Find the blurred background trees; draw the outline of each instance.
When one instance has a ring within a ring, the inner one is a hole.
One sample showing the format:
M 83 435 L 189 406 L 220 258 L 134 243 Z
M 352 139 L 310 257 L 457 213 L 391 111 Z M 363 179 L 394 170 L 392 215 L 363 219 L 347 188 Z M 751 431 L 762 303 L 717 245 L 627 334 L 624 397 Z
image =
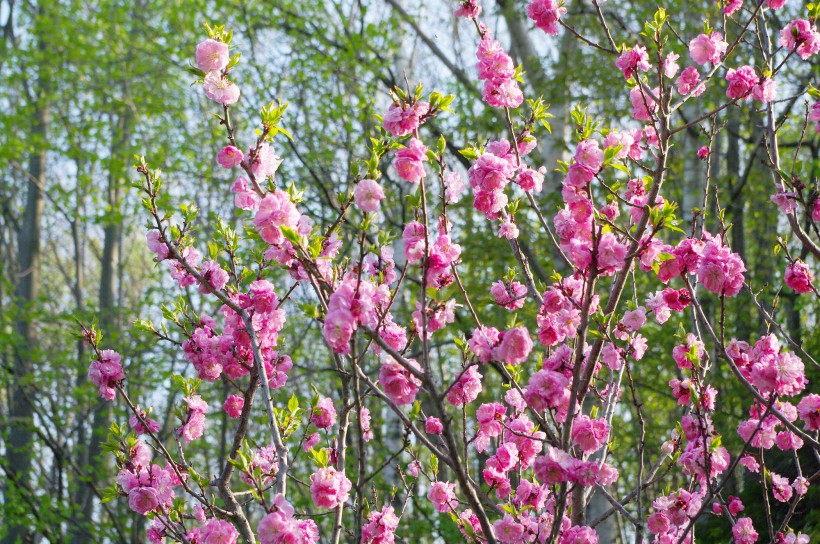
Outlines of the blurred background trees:
M 0 542 L 145 542 L 145 521 L 105 489 L 114 471 L 102 447 L 112 422 L 126 423 L 122 407 L 102 402 L 85 379 L 90 358 L 73 334 L 96 314 L 108 345 L 123 354 L 132 395 L 151 403 L 166 423 L 160 434 L 173 433 L 173 408 L 180 394 L 156 387 L 174 373 L 191 374 L 180 349 L 170 349 L 133 323 L 140 318 L 162 319 L 161 295 L 169 285 L 147 252 L 132 163 L 136 153 L 165 170 L 172 195 L 201 209 L 201 217 L 236 218 L 228 175 L 214 163 L 221 139 L 206 121 L 213 107 L 188 85 L 193 78 L 185 72 L 206 21 L 223 23 L 235 31 L 234 41 L 248 65 L 242 72 L 239 126 L 249 130 L 259 106 L 277 98 L 291 103 L 285 123 L 296 141 L 276 150 L 286 159 L 279 174 L 286 184 L 297 179 L 315 224 L 333 222 L 351 177 L 350 163 L 361 155 L 387 104 L 387 89 L 424 82 L 426 89 L 456 94 L 455 115 L 436 120 L 429 130 L 448 134 L 450 165 L 464 161 L 456 150 L 490 134 L 503 138 L 503 127 L 481 101 L 474 68 L 475 34 L 452 17 L 454 3 L 443 0 L 213 0 L 0 0 L 2 39 L 0 59 L 0 342 L 0 494 L 3 504 Z M 690 128 L 685 146 L 674 150 L 667 195 L 682 204 L 686 221 L 702 218 L 708 231 L 717 221 L 714 208 L 700 209 L 708 165 L 713 173 L 710 202 L 725 206 L 733 250 L 742 254 L 760 293 L 757 302 L 744 291 L 726 319 L 727 330 L 742 340 L 767 331 L 756 304 L 766 307 L 811 354 L 820 349 L 817 303 L 781 289 L 784 262 L 759 241 L 789 236 L 769 195 L 773 192 L 760 130 L 751 120 L 752 102 L 727 109 L 712 135 Z M 552 172 L 573 141 L 572 107 L 580 104 L 617 125 L 628 122 L 628 90 L 609 59 L 564 32 L 554 39 L 532 29 L 523 1 L 484 0 L 492 29 L 525 70 L 525 95 L 551 103 L 552 132 L 537 133 L 539 161 L 549 172 L 538 202 L 549 218 L 559 197 L 560 174 Z M 490 321 L 508 318 L 491 304 L 489 285 L 509 272 L 500 266 L 510 251 L 485 221 L 475 221 L 466 198 L 450 212 L 459 236 L 482 241 L 466 246 L 465 263 L 477 263 L 461 271 L 468 291 L 485 293 L 476 310 Z M 784 168 L 809 181 L 818 176 L 818 142 L 813 132 L 797 147 L 806 114 L 806 89 L 818 67 L 807 62 L 780 77 L 778 112 L 783 122 Z M 292 390 L 311 397 L 310 383 L 331 379 L 330 358 L 314 323 L 289 318 L 283 342 L 297 369 L 276 401 L 285 403 Z M 670 353 L 677 341 L 648 326 L 651 349 L 634 378 L 645 391 L 644 416 L 660 422 L 677 420 L 676 404 L 665 384 L 676 372 Z M 538 218 L 519 212 L 520 239 L 538 280 L 545 284 L 558 265 L 535 224 Z M 656 4 L 610 0 L 604 6 L 618 26 L 611 29 L 617 42 L 633 43 Z M 412 502 L 409 528 L 418 527 L 417 543 L 459 537 L 454 525 L 435 515 L 423 500 Z M 715 424 L 733 430 L 747 401 L 724 367 L 716 370 L 725 377 Z M 404 438 L 388 414 L 374 413 L 375 451 L 367 461 L 379 467 Z M 695 35 L 715 2 L 666 1 L 668 12 L 687 14 L 672 25 L 680 36 Z M 626 489 L 636 471 L 637 418 L 626 403 L 619 424 L 636 426 L 635 441 L 616 445 L 615 456 Z M 409 219 L 402 184 L 387 170 L 384 178 L 390 205 L 381 207 L 387 222 L 397 229 Z M 595 41 L 600 33 L 587 0 L 568 1 L 568 24 Z M 794 528 L 810 533 L 820 525 L 820 494 L 813 487 Z M 225 454 L 225 431 L 198 445 L 203 459 Z M 194 313 L 216 314 L 193 289 L 180 298 Z M 771 25 L 780 29 L 803 5 L 792 1 Z M 436 362 L 446 374 L 454 346 L 440 345 Z M 696 160 L 695 151 L 713 139 L 710 164 Z M 601 542 L 624 542 L 623 528 L 611 526 Z M 211 410 L 211 424 L 226 430 L 232 425 L 219 410 Z M 377 487 L 389 489 L 396 471 L 386 471 Z M 726 536 L 706 523 L 701 532 L 717 540 Z M 408 300 L 394 313 L 407 319 L 414 308 Z M 732 491 L 742 496 L 749 484 L 738 477 Z M 647 446 L 657 448 L 666 436 L 650 436 Z M 820 379 L 816 367 L 806 366 L 810 382 Z M 689 108 L 679 114 L 690 120 L 700 113 Z M 309 307 L 307 292 L 293 294 Z M 459 315 L 465 335 L 470 322 Z M 683 42 L 674 45 L 685 60 Z M 692 326 L 684 315 L 681 330 Z

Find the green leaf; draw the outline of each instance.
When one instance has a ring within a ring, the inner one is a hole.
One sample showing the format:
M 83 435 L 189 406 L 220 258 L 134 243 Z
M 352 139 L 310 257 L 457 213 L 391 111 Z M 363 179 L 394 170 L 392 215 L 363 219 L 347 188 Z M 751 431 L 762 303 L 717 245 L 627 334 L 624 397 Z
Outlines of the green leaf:
M 299 406 L 299 402 L 298 399 L 295 394 L 292 394 L 288 402 L 288 410 L 292 413 L 293 413 L 297 410 Z

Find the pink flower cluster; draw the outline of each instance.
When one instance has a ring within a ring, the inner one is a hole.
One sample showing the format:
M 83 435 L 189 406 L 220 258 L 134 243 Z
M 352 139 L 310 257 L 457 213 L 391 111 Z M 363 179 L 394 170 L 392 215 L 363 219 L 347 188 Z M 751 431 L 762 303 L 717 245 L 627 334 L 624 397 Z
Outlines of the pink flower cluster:
M 238 100 L 240 93 L 238 86 L 230 81 L 226 76 L 225 71 L 230 60 L 229 48 L 227 44 L 211 39 L 207 39 L 197 45 L 196 52 L 196 60 L 197 66 L 201 71 L 206 73 L 204 80 L 204 91 L 208 98 L 226 106 L 234 103 Z
M 691 493 L 683 488 L 658 498 L 651 504 L 655 512 L 647 519 L 647 527 L 650 533 L 655 535 L 655 544 L 664 544 L 676 542 L 682 539 L 691 518 L 695 517 L 702 506 L 704 497 L 701 492 Z
M 193 395 L 184 399 L 186 404 L 185 415 L 183 421 L 183 425 L 176 429 L 176 434 L 184 439 L 188 443 L 200 437 L 204 433 L 205 427 L 205 415 L 209 410 L 208 404 L 198 395 Z
M 321 396 L 316 405 L 311 412 L 310 421 L 313 425 L 320 429 L 326 429 L 333 426 L 336 422 L 337 414 L 331 398 Z
M 617 470 L 609 464 L 592 461 L 587 461 L 574 457 L 560 449 L 548 446 L 544 455 L 537 458 L 533 464 L 536 477 L 542 484 L 551 485 L 567 482 L 585 486 L 593 486 L 597 484 L 604 486 L 610 485 L 616 481 L 619 475 Z
M 428 160 L 427 155 L 427 149 L 420 139 L 413 137 L 408 141 L 406 146 L 400 149 L 396 152 L 395 167 L 399 176 L 404 180 L 410 183 L 419 183 L 425 175 L 424 164 Z
M 279 494 L 273 500 L 272 511 L 261 520 L 257 529 L 260 544 L 317 544 L 319 540 L 319 532 L 316 523 L 311 519 L 297 520 L 294 516 L 294 509 L 286 500 L 283 495 Z
M 333 467 L 326 467 L 320 469 L 310 477 L 311 484 L 310 489 L 314 504 L 320 508 L 332 509 L 348 500 L 352 485 L 350 481 L 343 472 L 339 472 Z
M 201 316 L 200 326 L 193 330 L 189 339 L 183 343 L 183 352 L 197 371 L 199 378 L 215 382 L 224 372 L 230 379 L 236 379 L 249 373 L 254 364 L 254 356 L 250 340 L 244 323 L 240 316 L 227 306 L 222 306 L 222 312 L 225 318 L 225 324 L 222 334 L 218 334 L 215 320 L 208 316 Z M 266 280 L 257 280 L 251 284 L 248 293 L 240 293 L 233 295 L 234 302 L 250 314 L 271 388 L 281 388 L 287 380 L 287 373 L 292 367 L 292 362 L 287 355 L 280 356 L 275 349 L 278 339 L 278 334 L 285 322 L 285 311 L 278 307 L 278 301 L 272 284 Z
M 395 531 L 398 529 L 399 519 L 395 514 L 394 508 L 389 505 L 385 505 L 380 511 L 374 510 L 369 513 L 368 518 L 368 523 L 362 527 L 362 544 L 394 544 L 395 540 Z
M 786 27 L 781 30 L 779 44 L 790 51 L 796 51 L 799 56 L 804 60 L 820 52 L 820 32 L 817 31 L 813 24 L 804 19 L 798 19 L 789 23 Z
M 567 9 L 561 4 L 560 0 L 532 0 L 527 7 L 527 11 L 528 17 L 534 21 L 536 27 L 548 34 L 553 36 L 557 35 L 560 18 L 567 13 Z
M 479 78 L 484 84 L 482 95 L 486 103 L 493 107 L 504 108 L 516 108 L 523 102 L 523 94 L 517 82 L 514 78 L 515 72 L 515 67 L 511 58 L 503 49 L 500 43 L 492 38 L 491 33 L 485 29 L 484 34 L 477 51 Z
M 515 281 L 498 280 L 490 287 L 490 294 L 494 297 L 495 303 L 508 310 L 516 310 L 522 308 L 525 302 L 528 291 L 525 285 Z
M 561 343 L 567 338 L 574 337 L 581 320 L 581 314 L 579 308 L 583 307 L 583 278 L 577 274 L 562 279 L 560 283 L 553 284 L 543 295 L 543 303 L 537 315 L 538 339 L 544 346 L 549 347 Z M 590 309 L 591 314 L 598 310 L 598 296 L 594 294 Z
M 689 50 L 692 60 L 699 65 L 703 65 L 709 63 L 716 64 L 720 62 L 722 57 L 726 52 L 728 48 L 728 43 L 723 39 L 723 35 L 718 32 L 713 32 L 709 35 L 701 34 L 689 42 Z
M 354 191 L 354 202 L 364 213 L 374 213 L 378 211 L 380 207 L 380 201 L 386 198 L 385 192 L 381 186 L 377 181 L 369 179 L 363 179 L 358 182 Z
M 430 103 L 419 101 L 412 104 L 399 104 L 395 103 L 391 104 L 383 119 L 383 126 L 392 136 L 398 138 L 414 133 L 422 123 L 429 110 Z
M 443 482 L 437 481 L 432 483 L 427 496 L 436 509 L 440 512 L 450 512 L 454 511 L 457 505 L 455 494 L 455 484 L 448 482 Z
M 384 361 L 381 366 L 379 376 L 379 383 L 382 387 L 390 399 L 397 405 L 403 405 L 412 404 L 421 386 L 421 380 L 414 375 L 397 361 L 391 358 Z M 411 359 L 406 359 L 407 363 L 420 372 L 421 368 L 415 360 Z
M 727 346 L 727 350 L 744 377 L 752 383 L 759 391 L 765 395 L 773 392 L 780 396 L 794 396 L 801 392 L 807 384 L 804 365 L 800 358 L 795 353 L 783 351 L 776 336 L 771 334 L 762 337 L 750 348 L 746 342 L 734 340 Z
M 421 262 L 428 251 L 426 266 L 427 267 L 426 282 L 427 286 L 439 289 L 451 284 L 455 279 L 451 268 L 453 264 L 457 262 L 461 254 L 461 246 L 453 242 L 448 234 L 441 232 L 433 243 L 423 224 L 417 221 L 410 221 L 404 228 L 402 238 L 405 246 L 404 250 L 405 258 L 408 264 L 415 264 Z
M 130 457 L 119 471 L 116 480 L 120 487 L 127 493 L 129 506 L 134 512 L 143 515 L 156 511 L 161 511 L 172 506 L 174 497 L 173 487 L 181 483 L 173 471 L 155 464 L 151 465 L 151 450 L 143 441 L 138 441 L 129 453 Z
M 88 375 L 89 381 L 98 388 L 99 396 L 106 400 L 112 400 L 116 397 L 116 392 L 115 388 L 125 379 L 125 373 L 120 363 L 121 359 L 120 354 L 112 350 L 102 350 L 96 359 L 92 361 L 89 368 Z
M 784 277 L 785 283 L 797 293 L 806 293 L 814 290 L 813 282 L 814 276 L 812 272 L 806 264 L 802 261 L 796 260 L 787 265 Z
M 645 47 L 637 45 L 630 49 L 624 50 L 615 64 L 623 73 L 625 79 L 628 80 L 636 75 L 639 70 L 646 72 L 652 67 L 649 61 L 649 56 Z

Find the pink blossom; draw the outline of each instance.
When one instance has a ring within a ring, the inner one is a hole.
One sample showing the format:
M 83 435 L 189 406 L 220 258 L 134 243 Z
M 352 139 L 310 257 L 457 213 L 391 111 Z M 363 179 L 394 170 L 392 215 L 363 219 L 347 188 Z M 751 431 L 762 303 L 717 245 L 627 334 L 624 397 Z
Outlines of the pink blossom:
M 708 146 L 703 146 L 697 151 L 697 155 L 700 159 L 704 160 L 707 158 L 709 154 L 709 150 Z
M 148 430 L 153 433 L 157 433 L 160 428 L 159 422 L 156 421 L 148 417 L 147 413 L 140 409 L 139 405 L 136 405 L 136 411 L 140 414 L 141 419 L 134 415 L 129 415 L 129 424 L 134 430 L 137 435 L 145 434 L 149 434 Z M 142 422 L 145 421 L 147 428 Z M 144 444 L 140 442 L 137 444 Z
M 535 22 L 535 26 L 550 35 L 555 36 L 558 32 L 558 22 L 563 15 L 567 12 L 566 8 L 562 6 L 559 0 L 532 0 L 527 7 L 527 15 Z
M 493 351 L 493 358 L 511 365 L 517 365 L 525 362 L 533 348 L 533 343 L 526 327 L 521 326 L 502 333 L 501 342 Z
M 781 502 L 787 502 L 793 497 L 793 490 L 788 479 L 773 472 L 770 473 L 773 494 L 775 499 Z
M 681 56 L 673 52 L 669 52 L 662 62 L 662 65 L 664 72 L 665 77 L 670 78 L 674 78 L 678 72 L 679 68 L 677 61 Z
M 355 320 L 351 313 L 344 309 L 336 309 L 338 310 L 329 311 L 325 318 L 323 329 L 323 336 L 328 344 L 335 353 L 346 354 L 350 352 L 350 340 L 354 331 Z
M 506 407 L 499 403 L 487 403 L 480 406 L 476 413 L 476 417 L 480 432 L 492 438 L 501 434 L 502 429 L 500 421 L 502 420 L 506 412 Z
M 482 97 L 489 106 L 500 108 L 517 108 L 523 101 L 523 94 L 516 80 L 512 79 L 504 80 L 485 80 L 482 92 Z
M 604 161 L 604 151 L 599 148 L 599 144 L 596 140 L 588 139 L 580 142 L 577 146 L 574 158 L 576 162 L 590 171 L 596 174 L 601 168 Z
M 262 181 L 268 178 L 273 178 L 278 168 L 284 160 L 277 155 L 274 148 L 266 142 L 259 145 L 258 148 L 252 148 L 247 154 L 245 159 L 249 164 L 252 173 L 258 181 Z
M 427 161 L 427 148 L 421 141 L 416 138 L 411 138 L 406 147 L 399 149 L 396 153 L 395 166 L 400 177 L 406 181 L 413 183 L 418 183 L 425 175 L 423 163 Z
M 758 472 L 760 467 L 759 463 L 755 459 L 749 455 L 745 455 L 740 459 L 739 463 L 749 470 L 751 472 Z
M 399 519 L 395 514 L 394 509 L 391 505 L 385 505 L 381 511 L 373 510 L 369 513 L 368 518 L 369 522 L 362 527 L 362 544 L 393 544 L 395 532 L 398 529 Z
M 521 524 L 515 521 L 509 514 L 505 514 L 503 518 L 494 522 L 493 527 L 493 531 L 498 541 L 503 544 L 518 544 L 523 542 L 524 528 Z
M 700 75 L 697 69 L 693 66 L 689 66 L 683 70 L 677 81 L 677 88 L 679 93 L 684 96 L 691 94 L 692 97 L 699 97 L 706 89 L 705 84 L 700 83 Z
M 206 72 L 223 71 L 227 66 L 230 59 L 229 48 L 227 44 L 211 39 L 206 39 L 198 44 L 196 50 L 196 60 L 197 66 L 201 71 Z
M 204 282 L 200 282 L 199 292 L 203 294 L 221 290 L 225 287 L 229 279 L 228 273 L 215 261 L 209 260 L 202 263 L 200 269 L 200 274 L 202 275 Z
M 378 211 L 380 206 L 380 201 L 386 197 L 383 189 L 375 180 L 367 179 L 362 179 L 356 186 L 354 192 L 354 199 L 356 206 L 366 213 L 374 213 Z
M 820 430 L 820 395 L 811 393 L 801 399 L 797 406 L 797 411 L 800 418 L 804 423 L 806 429 L 810 431 L 816 431 Z
M 307 437 L 303 445 L 303 451 L 308 452 L 318 444 L 320 440 L 320 435 L 317 433 L 313 433 Z
M 161 233 L 157 230 L 149 230 L 146 235 L 147 243 L 149 250 L 157 256 L 157 261 L 160 262 L 167 258 L 169 254 L 169 250 L 166 244 L 161 241 Z
M 597 265 L 600 272 L 604 275 L 611 274 L 620 269 L 624 266 L 627 249 L 626 245 L 620 243 L 612 232 L 607 232 L 599 239 L 596 257 Z
M 318 529 L 312 520 L 297 521 L 294 517 L 294 509 L 286 500 L 283 495 L 279 494 L 274 497 L 272 511 L 261 520 L 258 526 L 257 533 L 261 544 L 316 544 L 318 540 Z
M 291 201 L 288 193 L 279 189 L 269 193 L 260 201 L 259 206 L 253 221 L 255 227 L 264 241 L 270 244 L 282 244 L 285 240 L 281 227 L 296 229 L 301 215 L 296 207 Z
M 753 98 L 765 104 L 774 100 L 777 95 L 777 82 L 773 79 L 769 77 L 764 77 L 753 87 L 752 92 Z
M 572 434 L 573 442 L 580 447 L 585 454 L 591 453 L 600 449 L 606 441 L 609 435 L 609 426 L 605 419 L 593 419 L 585 415 L 580 415 L 574 420 L 572 428 Z
M 639 306 L 634 310 L 626 312 L 622 320 L 621 321 L 627 329 L 634 332 L 640 329 L 646 322 L 646 310 L 643 306 Z
M 651 95 L 646 92 L 639 86 L 634 86 L 630 92 L 630 99 L 633 107 L 632 114 L 635 119 L 641 121 L 651 121 L 653 113 L 657 111 L 658 105 Z M 653 95 L 658 96 L 659 89 L 653 89 Z
M 227 521 L 213 518 L 207 521 L 200 530 L 200 537 L 202 544 L 234 544 L 238 541 L 239 534 L 234 525 Z
M 406 104 L 401 106 L 393 102 L 384 117 L 383 124 L 385 129 L 395 137 L 401 137 L 412 133 L 419 127 L 422 117 L 427 114 L 429 108 L 429 104 L 425 102 L 418 102 L 413 105 Z
M 474 330 L 471 337 L 468 341 L 468 345 L 470 349 L 476 356 L 481 363 L 489 363 L 492 359 L 494 347 L 498 344 L 500 336 L 499 331 L 492 327 L 481 326 Z
M 439 418 L 433 417 L 431 416 L 426 419 L 425 426 L 425 432 L 428 434 L 441 434 L 443 431 L 443 426 Z
M 758 77 L 753 67 L 748 65 L 735 69 L 729 69 L 725 78 L 729 84 L 726 93 L 727 97 L 731 99 L 739 99 L 749 97 L 754 87 L 758 82 Z
M 627 80 L 635 76 L 638 70 L 646 72 L 652 67 L 649 61 L 649 56 L 645 47 L 636 45 L 631 49 L 627 49 L 622 52 L 616 63 L 616 65 L 623 73 L 625 79 Z
M 476 19 L 481 13 L 482 9 L 477 0 L 461 0 L 454 13 L 455 17 L 460 17 L 472 19 Z
M 498 238 L 513 239 L 517 239 L 519 235 L 519 230 L 515 223 L 508 218 L 503 221 L 499 229 L 498 234 Z
M 757 532 L 752 524 L 752 518 L 739 518 L 732 529 L 732 535 L 734 538 L 736 544 L 754 544 L 757 540 Z
M 798 19 L 791 22 L 782 29 L 780 35 L 779 44 L 785 48 L 792 51 L 796 51 L 803 60 L 806 60 L 813 55 L 820 52 L 820 33 L 818 33 L 813 24 L 804 19 Z
M 218 71 L 214 71 L 207 74 L 204 79 L 204 91 L 207 97 L 214 101 L 227 106 L 235 103 L 239 100 L 240 92 L 239 87 L 223 76 Z
M 362 433 L 362 439 L 366 442 L 368 442 L 374 438 L 374 435 L 370 425 L 371 421 L 371 415 L 369 409 L 366 407 L 362 407 L 360 411 L 359 418 L 360 429 Z
M 125 379 L 125 374 L 120 363 L 121 358 L 119 354 L 112 350 L 101 350 L 99 359 L 92 361 L 88 373 L 89 380 L 93 384 L 98 387 L 99 395 L 106 400 L 113 400 L 116 394 L 115 387 L 119 385 L 121 381 Z
M 784 277 L 785 283 L 797 293 L 805 293 L 813 291 L 813 283 L 814 277 L 812 272 L 806 264 L 800 260 L 796 260 L 787 265 Z
M 244 158 L 244 155 L 242 151 L 234 146 L 229 145 L 222 148 L 217 155 L 217 162 L 224 168 L 228 169 L 240 165 Z
M 448 203 L 456 203 L 461 197 L 461 195 L 466 186 L 460 174 L 456 172 L 450 171 L 445 176 L 444 180 L 445 192 L 445 196 Z
M 599 538 L 594 529 L 584 526 L 573 526 L 563 532 L 557 544 L 598 544 Z
M 743 0 L 730 0 L 725 3 L 724 10 L 725 15 L 731 15 L 737 11 L 741 8 L 743 4 Z
M 184 399 L 187 406 L 187 418 L 183 421 L 183 425 L 176 429 L 176 434 L 184 439 L 188 443 L 202 436 L 205 429 L 205 415 L 209 410 L 208 404 L 198 395 L 193 395 Z
M 537 170 L 524 167 L 520 171 L 516 179 L 516 181 L 521 188 L 525 191 L 539 193 L 543 187 L 544 178 L 546 171 L 546 167 L 541 167 Z
M 250 190 L 248 179 L 242 176 L 235 180 L 231 187 L 231 192 L 235 193 L 234 202 L 235 206 L 245 210 L 254 210 L 258 205 L 260 198 L 254 191 Z
M 244 405 L 244 398 L 239 395 L 229 395 L 223 405 L 224 410 L 230 418 L 236 419 L 241 415 Z
M 527 290 L 526 286 L 518 282 L 513 281 L 508 284 L 503 280 L 499 280 L 492 284 L 490 289 L 490 293 L 494 298 L 497 304 L 509 310 L 514 310 L 522 308 L 526 300 Z
M 742 287 L 744 279 L 743 273 L 747 270 L 740 256 L 723 244 L 720 236 L 714 238 L 708 237 L 696 271 L 699 280 L 707 290 L 717 294 L 731 297 L 736 295 Z
M 448 391 L 446 397 L 449 403 L 455 406 L 461 406 L 469 403 L 476 399 L 482 388 L 482 376 L 476 366 L 470 366 L 467 370 L 462 373 L 455 384 Z
M 726 51 L 728 47 L 728 43 L 723 40 L 723 35 L 718 32 L 713 32 L 708 36 L 701 34 L 689 42 L 689 50 L 691 58 L 698 64 L 702 65 L 708 63 L 716 64 L 720 61 L 722 56 Z
M 399 363 L 391 358 L 382 364 L 379 375 L 379 383 L 393 402 L 400 405 L 412 404 L 421 385 L 421 381 L 407 370 Z M 421 368 L 415 360 L 411 359 L 407 359 L 407 363 L 414 368 L 421 371 Z
M 347 501 L 352 485 L 350 481 L 343 472 L 339 472 L 333 467 L 326 467 L 320 469 L 315 473 L 310 476 L 310 491 L 315 505 L 320 508 L 332 509 Z
M 454 511 L 457 505 L 454 492 L 455 484 L 448 482 L 441 482 L 437 481 L 432 484 L 427 495 L 428 498 L 439 512 L 449 512 Z
M 647 526 L 650 533 L 656 535 L 666 534 L 670 528 L 670 522 L 668 517 L 660 511 L 650 515 L 647 521 Z
M 321 397 L 312 411 L 310 418 L 311 423 L 319 429 L 325 429 L 333 426 L 336 422 L 337 414 L 332 399 L 325 397 Z
M 157 490 L 152 487 L 136 487 L 128 493 L 129 499 L 128 503 L 130 508 L 135 512 L 140 514 L 145 515 L 154 510 L 159 506 L 160 502 Z

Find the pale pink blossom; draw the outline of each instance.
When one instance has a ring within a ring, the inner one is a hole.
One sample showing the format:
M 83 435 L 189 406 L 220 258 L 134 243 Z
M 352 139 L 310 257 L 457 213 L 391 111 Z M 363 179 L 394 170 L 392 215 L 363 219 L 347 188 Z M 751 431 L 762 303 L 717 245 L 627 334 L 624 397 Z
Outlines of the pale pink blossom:
M 229 145 L 221 148 L 217 155 L 217 162 L 224 168 L 228 169 L 240 165 L 244 157 L 243 151 L 233 146 Z
M 368 179 L 362 179 L 356 186 L 354 192 L 354 199 L 356 206 L 366 213 L 374 213 L 378 211 L 380 206 L 380 201 L 386 197 L 385 193 L 380 184 L 374 180 Z
M 230 59 L 229 49 L 228 45 L 213 39 L 206 39 L 198 44 L 196 50 L 196 60 L 197 66 L 201 71 L 206 72 L 223 71 L 227 66 Z
M 244 406 L 244 398 L 239 395 L 229 395 L 223 405 L 223 409 L 229 417 L 234 419 L 239 418 L 241 414 Z
M 343 472 L 339 472 L 333 467 L 326 467 L 320 469 L 310 476 L 310 491 L 315 505 L 320 508 L 332 509 L 347 501 L 352 485 L 350 481 Z

